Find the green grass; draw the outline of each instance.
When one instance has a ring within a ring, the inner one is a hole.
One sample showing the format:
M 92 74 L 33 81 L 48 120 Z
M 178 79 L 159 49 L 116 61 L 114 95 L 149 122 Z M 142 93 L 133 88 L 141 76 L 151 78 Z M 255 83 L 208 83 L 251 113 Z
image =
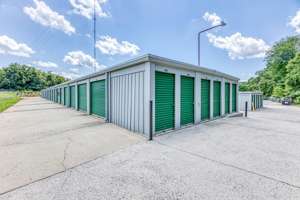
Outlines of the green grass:
M 11 106 L 17 103 L 21 98 L 22 97 L 20 97 L 14 92 L 0 92 L 0 113 L 2 112 Z

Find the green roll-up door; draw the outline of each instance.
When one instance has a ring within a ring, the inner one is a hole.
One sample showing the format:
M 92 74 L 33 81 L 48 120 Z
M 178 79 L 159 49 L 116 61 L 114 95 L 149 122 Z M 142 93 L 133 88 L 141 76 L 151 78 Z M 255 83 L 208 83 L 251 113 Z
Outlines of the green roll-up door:
M 56 89 L 55 92 L 55 102 L 58 103 L 59 99 L 58 100 L 59 97 L 58 92 L 59 94 L 58 89 Z
M 60 89 L 57 89 L 57 103 L 61 104 L 60 103 L 60 97 L 61 97 L 60 93 Z
M 63 104 L 64 102 L 63 89 L 64 88 L 60 88 L 60 104 Z
M 181 125 L 185 125 L 187 124 L 194 123 L 194 78 L 183 76 L 181 76 L 181 115 L 180 113 L 181 121 Z
M 73 108 L 75 108 L 75 86 L 71 86 L 70 89 L 70 106 Z
M 210 118 L 210 80 L 208 80 L 202 79 L 201 82 L 201 120 L 206 120 Z
M 230 111 L 230 85 L 229 83 L 225 83 L 225 114 L 228 114 Z
M 251 98 L 251 110 L 255 109 L 254 108 L 254 95 L 252 93 Z
M 87 109 L 87 88 L 86 84 L 80 84 L 82 85 L 78 85 L 78 106 L 79 110 L 84 111 L 88 110 Z
M 236 84 L 232 84 L 232 112 L 236 112 L 237 110 L 237 91 L 236 93 L 237 85 Z
M 68 94 L 67 93 L 68 87 L 64 87 L 64 105 L 67 106 L 68 104 L 67 100 L 68 102 Z
M 214 93 L 213 98 L 213 116 L 216 117 L 220 116 L 221 114 L 221 82 L 217 81 L 214 81 L 214 85 L 212 86 L 214 86 L 213 93 Z
M 91 86 L 91 113 L 102 117 L 105 117 L 105 105 L 106 101 L 105 88 L 105 80 L 100 80 L 102 81 L 98 81 L 92 82 L 90 88 Z
M 175 122 L 175 75 L 173 74 L 164 73 L 160 72 L 155 72 L 155 131 L 160 131 L 174 128 Z

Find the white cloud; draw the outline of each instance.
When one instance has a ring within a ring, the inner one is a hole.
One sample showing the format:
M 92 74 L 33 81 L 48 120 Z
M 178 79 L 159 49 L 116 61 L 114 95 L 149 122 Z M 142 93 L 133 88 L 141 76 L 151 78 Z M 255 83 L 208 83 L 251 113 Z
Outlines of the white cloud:
M 73 52 L 68 52 L 65 56 L 63 60 L 66 63 L 75 66 L 81 66 L 89 68 L 93 69 L 92 68 L 96 67 L 97 71 L 106 67 L 104 65 L 100 65 L 94 58 L 89 55 L 84 53 L 85 52 L 79 51 L 71 51 Z
M 294 28 L 296 33 L 300 34 L 300 10 L 298 10 L 298 11 L 294 17 L 292 18 L 291 19 L 289 23 L 287 24 L 290 26 Z
M 73 8 L 73 12 L 77 14 L 81 15 L 91 20 L 94 12 L 94 0 L 69 0 L 70 3 Z M 95 0 L 95 8 L 96 12 L 99 17 L 108 17 L 109 15 L 108 13 L 104 12 L 102 6 L 108 1 L 106 0 Z
M 64 16 L 59 14 L 51 9 L 45 2 L 37 0 L 34 0 L 34 1 L 36 8 L 30 7 L 24 7 L 23 11 L 26 14 L 35 22 L 36 22 L 44 26 L 50 27 L 55 29 L 60 30 L 69 35 L 70 35 L 76 32 L 75 28 L 72 26 L 70 22 L 66 20 Z
M 109 36 L 102 36 L 99 38 L 101 39 L 96 42 L 96 46 L 103 54 L 114 55 L 118 54 L 123 55 L 137 55 L 140 50 L 140 48 L 136 45 L 127 41 L 123 41 L 119 42 L 116 38 L 113 38 Z
M 7 54 L 24 57 L 29 57 L 33 54 L 35 53 L 30 47 L 23 43 L 19 43 L 17 42 L 13 39 L 5 35 L 1 36 L 0 37 L 0 54 Z
M 220 24 L 222 20 L 216 13 L 211 13 L 207 12 L 203 15 L 203 19 L 208 22 L 211 23 L 212 26 L 215 26 Z
M 79 69 L 77 68 L 72 68 L 69 70 L 73 73 L 78 74 L 79 73 Z
M 264 40 L 250 37 L 245 37 L 240 33 L 238 32 L 234 34 L 226 37 L 216 36 L 213 34 L 207 34 L 210 43 L 211 43 L 216 47 L 218 48 L 227 50 L 228 52 L 229 57 L 234 60 L 235 59 L 243 59 L 256 58 L 260 58 L 264 57 L 266 52 L 270 47 Z
M 32 63 L 38 67 L 49 68 L 58 68 L 58 65 L 55 63 L 47 61 L 46 62 L 42 61 L 33 61 Z
M 72 80 L 80 77 L 80 75 L 75 73 L 69 72 L 59 72 L 60 75 L 68 79 L 71 79 Z

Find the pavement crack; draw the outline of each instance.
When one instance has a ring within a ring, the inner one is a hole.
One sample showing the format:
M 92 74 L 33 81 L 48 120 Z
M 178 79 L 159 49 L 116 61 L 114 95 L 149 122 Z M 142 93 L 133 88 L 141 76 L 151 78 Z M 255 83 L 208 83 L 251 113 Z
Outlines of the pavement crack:
M 59 190 L 58 188 L 57 190 L 51 199 L 52 200 L 54 200 L 57 196 L 59 193 L 60 192 L 62 191 L 67 182 L 71 176 L 72 175 L 72 171 L 76 169 L 70 169 L 72 170 L 68 170 L 68 174 L 66 176 L 64 180 L 60 186 Z M 65 172 L 67 173 L 66 170 Z
M 245 172 L 249 174 L 255 175 L 260 177 L 263 178 L 279 183 L 298 189 L 300 189 L 300 186 L 284 181 L 279 179 L 275 178 L 253 171 L 246 169 L 230 164 L 217 160 L 201 155 L 197 153 L 187 151 L 183 149 L 166 144 L 159 141 L 155 140 L 156 143 L 172 149 L 188 154 L 192 156 L 196 157 L 213 162 L 220 165 L 236 169 L 240 171 Z
M 65 162 L 67 158 L 67 152 L 71 143 L 73 142 L 71 138 L 70 137 L 66 138 L 68 139 L 68 141 L 66 145 L 65 145 L 63 158 L 62 165 L 64 169 L 65 172 L 67 169 L 66 164 L 65 166 Z

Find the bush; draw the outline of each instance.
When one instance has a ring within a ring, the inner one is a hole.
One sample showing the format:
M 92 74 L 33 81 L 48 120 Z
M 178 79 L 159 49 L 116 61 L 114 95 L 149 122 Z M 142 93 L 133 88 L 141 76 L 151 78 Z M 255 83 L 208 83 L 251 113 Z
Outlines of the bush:
M 300 104 L 300 96 L 296 97 L 297 98 L 293 101 L 297 104 Z

